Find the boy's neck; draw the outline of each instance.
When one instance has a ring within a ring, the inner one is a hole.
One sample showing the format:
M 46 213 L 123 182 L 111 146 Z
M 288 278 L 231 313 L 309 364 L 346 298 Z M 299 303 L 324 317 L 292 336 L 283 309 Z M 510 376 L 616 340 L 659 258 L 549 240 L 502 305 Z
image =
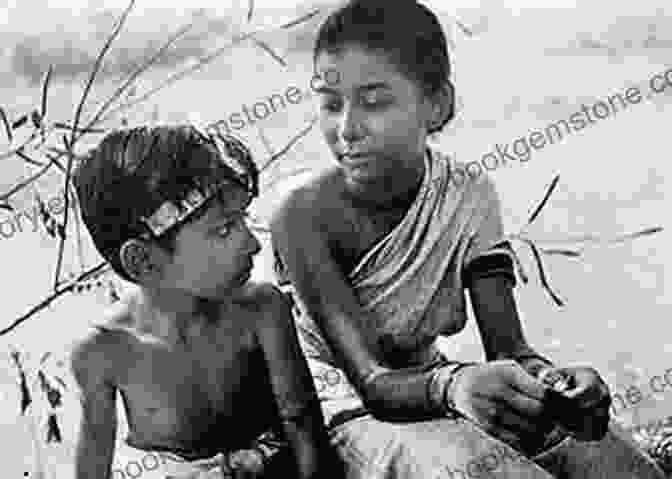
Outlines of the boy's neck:
M 202 329 L 212 316 L 213 307 L 217 306 L 211 301 L 180 291 L 168 291 L 145 287 L 140 287 L 137 296 L 138 315 L 137 319 L 139 328 L 170 342 L 181 343 L 185 342 L 189 332 Z

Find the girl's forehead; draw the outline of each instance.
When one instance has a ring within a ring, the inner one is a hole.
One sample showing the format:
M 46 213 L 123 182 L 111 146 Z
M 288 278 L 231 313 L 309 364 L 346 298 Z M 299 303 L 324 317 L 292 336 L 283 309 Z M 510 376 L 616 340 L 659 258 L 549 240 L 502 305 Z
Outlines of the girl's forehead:
M 390 56 L 384 52 L 372 50 L 355 44 L 347 45 L 335 52 L 322 51 L 316 58 L 316 70 L 330 87 L 335 83 L 341 83 L 348 80 L 348 77 L 361 81 L 372 80 L 379 80 L 400 75 L 399 68 L 390 61 Z

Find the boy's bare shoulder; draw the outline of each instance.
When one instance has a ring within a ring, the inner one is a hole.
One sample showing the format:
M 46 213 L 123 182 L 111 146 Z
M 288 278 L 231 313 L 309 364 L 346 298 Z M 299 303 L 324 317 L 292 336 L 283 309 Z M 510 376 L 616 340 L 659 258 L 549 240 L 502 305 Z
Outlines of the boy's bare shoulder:
M 131 327 L 131 320 L 128 303 L 124 301 L 117 301 L 104 312 L 100 320 L 93 322 L 85 335 L 75 342 L 70 354 L 70 363 L 74 373 L 80 373 L 96 371 L 99 375 L 106 371 L 111 373 L 111 367 L 117 363 L 117 359 L 127 354 L 128 350 L 125 339 L 129 335 L 125 332 Z
M 261 315 L 265 315 L 265 313 L 276 311 L 285 307 L 289 307 L 289 303 L 285 295 L 276 286 L 269 282 L 249 282 L 238 299 L 238 304 L 242 305 Z
M 319 224 L 326 224 L 332 219 L 342 214 L 344 185 L 342 173 L 338 168 L 330 168 L 314 178 L 309 182 L 291 191 L 284 200 L 274 215 L 271 221 L 271 228 L 273 232 L 280 230 L 290 230 L 299 234 L 302 229 L 310 224 L 311 230 Z
M 291 310 L 291 305 L 286 295 L 270 282 L 250 283 L 247 286 L 242 299 L 244 306 L 251 314 L 251 318 L 256 334 L 270 333 L 274 336 L 279 332 L 287 329 L 293 327 L 293 318 Z

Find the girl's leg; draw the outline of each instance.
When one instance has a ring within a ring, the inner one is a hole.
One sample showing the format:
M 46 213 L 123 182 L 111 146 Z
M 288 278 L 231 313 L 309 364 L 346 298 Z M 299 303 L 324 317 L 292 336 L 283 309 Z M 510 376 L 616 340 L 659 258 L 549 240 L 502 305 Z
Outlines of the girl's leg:
M 487 434 L 468 421 L 461 419 L 446 419 L 409 423 L 394 423 L 379 421 L 370 416 L 351 420 L 331 430 L 331 440 L 346 464 L 347 479 L 464 479 L 471 478 L 506 479 L 510 478 L 553 479 L 551 475 L 529 459 L 523 457 L 507 445 Z
M 610 429 L 604 439 L 597 442 L 583 443 L 572 440 L 567 441 L 547 452 L 534 458 L 536 462 L 559 478 L 580 479 L 665 479 L 665 475 L 651 458 L 638 448 L 636 444 L 619 425 L 612 422 Z

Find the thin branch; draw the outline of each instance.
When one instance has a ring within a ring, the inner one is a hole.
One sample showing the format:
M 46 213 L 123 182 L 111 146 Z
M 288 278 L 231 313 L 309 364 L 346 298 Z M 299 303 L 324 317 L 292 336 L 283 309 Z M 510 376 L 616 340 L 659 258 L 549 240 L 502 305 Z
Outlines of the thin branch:
M 543 238 L 535 239 L 535 242 L 539 244 L 553 244 L 555 245 L 585 243 L 608 244 L 614 244 L 638 238 L 638 237 L 650 235 L 664 231 L 664 228 L 660 226 L 653 226 L 636 232 L 623 234 L 610 238 L 604 236 L 600 236 L 592 234 L 578 235 L 570 235 L 566 237 L 558 239 Z
M 45 174 L 51 166 L 51 164 L 47 164 L 36 174 L 14 186 L 10 191 L 4 194 L 0 195 L 0 202 L 5 202 L 9 200 L 11 196 L 15 194 L 35 181 Z
M 16 120 L 13 121 L 11 125 L 13 131 L 14 130 L 19 128 L 28 122 L 29 116 L 28 114 L 24 114 Z
M 55 291 L 36 305 L 32 307 L 24 314 L 9 325 L 0 331 L 0 336 L 7 334 L 12 331 L 21 324 L 37 313 L 46 308 L 55 300 L 64 294 L 70 292 L 76 286 L 77 282 L 82 281 L 104 269 L 107 263 L 103 262 L 80 274 L 76 280 L 70 284 L 62 288 Z
M 97 129 L 85 127 L 86 128 L 78 128 L 75 130 L 72 126 L 65 123 L 59 122 L 53 124 L 54 128 L 58 130 L 66 130 L 70 131 L 74 130 L 78 133 L 104 133 L 108 130 L 102 129 Z
M 559 175 L 556 175 L 552 182 L 548 188 L 543 198 L 530 217 L 528 221 L 528 225 L 532 224 L 532 223 L 537 217 L 547 202 L 550 196 L 554 190 L 559 180 Z
M 135 3 L 135 0 L 131 0 L 113 28 L 101 50 L 96 58 L 93 68 L 85 86 L 83 93 L 76 110 L 69 142 L 67 136 L 63 135 L 63 142 L 68 154 L 64 192 L 65 192 L 64 217 L 62 228 L 59 228 L 61 235 L 59 243 L 59 247 L 55 274 L 54 275 L 54 290 L 57 290 L 63 259 L 64 247 L 69 216 L 69 200 L 68 187 L 71 175 L 73 161 L 75 157 L 74 147 L 78 137 L 76 136 L 83 107 L 97 75 L 101 67 L 103 59 L 123 27 L 125 22 Z
M 271 156 L 271 157 L 259 170 L 260 173 L 264 171 L 280 158 L 288 152 L 294 145 L 297 142 L 303 137 L 308 134 L 315 124 L 319 118 L 314 117 L 307 126 L 296 135 L 279 151 Z
M 269 141 L 264 132 L 263 128 L 257 123 L 255 123 L 256 128 L 262 142 L 268 154 L 272 155 L 273 153 L 273 149 Z
M 50 80 L 52 75 L 53 69 L 53 65 L 50 65 L 44 77 L 42 85 L 41 105 L 40 114 L 42 120 L 46 119 L 47 111 L 47 105 L 48 89 L 50 85 Z
M 37 166 L 45 166 L 44 164 L 32 159 L 21 150 L 17 151 L 16 154 L 26 162 Z
M 287 64 L 285 60 L 278 54 L 266 43 L 258 39 L 253 37 L 252 40 L 255 44 L 261 48 L 267 53 L 275 60 L 279 63 L 286 68 Z
M 473 36 L 473 31 L 464 25 L 460 20 L 456 18 L 455 21 L 458 26 L 464 35 L 469 37 Z
M 199 70 L 233 47 L 256 34 L 258 32 L 251 32 L 235 38 L 232 42 L 217 49 L 213 52 L 200 58 L 195 64 L 191 66 L 172 74 L 165 80 L 157 86 L 130 102 L 124 103 L 109 111 L 108 114 L 102 117 L 100 121 L 103 121 L 116 112 L 127 109 L 145 101 L 152 96 L 167 87 L 184 77 L 193 73 Z
M 103 47 L 99 53 L 95 61 L 94 66 L 85 86 L 83 93 L 75 113 L 71 138 L 70 142 L 74 147 L 76 130 L 77 130 L 82 110 L 94 81 L 101 66 L 103 58 L 110 48 L 112 43 L 120 32 L 130 12 L 134 5 L 135 0 L 131 0 L 129 4 L 120 17 L 106 41 Z
M 64 133 L 63 138 L 63 142 L 65 147 L 69 154 L 66 172 L 64 191 L 64 219 L 62 229 L 62 233 L 59 242 L 59 248 L 53 286 L 55 291 L 58 286 L 62 264 L 64 251 L 64 246 L 66 237 L 65 233 L 67 228 L 69 208 L 69 197 L 68 190 L 70 182 L 73 161 L 75 157 L 74 151 L 72 150 L 74 145 L 68 141 L 67 137 Z
M 92 120 L 88 124 L 86 129 L 89 129 L 92 125 L 96 124 L 113 102 L 120 98 L 123 93 L 130 88 L 137 78 L 161 58 L 167 49 L 188 32 L 193 26 L 195 22 L 191 22 L 181 28 L 171 37 L 146 61 L 130 74 L 127 78 L 98 110 L 94 115 Z
M 540 248 L 541 252 L 548 255 L 559 255 L 569 257 L 580 257 L 582 252 L 578 251 L 565 249 L 548 249 Z
M 254 0 L 248 0 L 248 9 L 247 18 L 248 24 L 252 19 L 252 18 L 254 10 Z
M 281 27 L 273 26 L 259 29 L 236 36 L 229 44 L 225 45 L 202 57 L 193 65 L 182 70 L 174 73 L 160 84 L 132 101 L 121 105 L 111 110 L 103 117 L 98 121 L 104 121 L 111 115 L 121 110 L 127 109 L 140 103 L 145 101 L 159 91 L 171 85 L 182 78 L 199 70 L 233 47 L 259 34 L 276 30 Z
M 321 9 L 318 8 L 302 16 L 297 19 L 287 23 L 281 26 L 280 28 L 287 29 L 295 26 L 301 23 L 305 22 L 309 20 L 320 13 Z
M 7 136 L 10 143 L 13 141 L 13 136 L 11 127 L 9 123 L 9 121 L 4 109 L 0 106 L 0 117 L 2 120 L 5 130 Z
M 560 307 L 564 306 L 564 302 L 560 299 L 550 286 L 545 271 L 541 255 L 536 246 L 532 241 L 526 238 L 521 238 L 530 248 L 533 253 L 538 269 L 540 280 L 544 289 L 546 290 L 556 304 L 556 305 Z

